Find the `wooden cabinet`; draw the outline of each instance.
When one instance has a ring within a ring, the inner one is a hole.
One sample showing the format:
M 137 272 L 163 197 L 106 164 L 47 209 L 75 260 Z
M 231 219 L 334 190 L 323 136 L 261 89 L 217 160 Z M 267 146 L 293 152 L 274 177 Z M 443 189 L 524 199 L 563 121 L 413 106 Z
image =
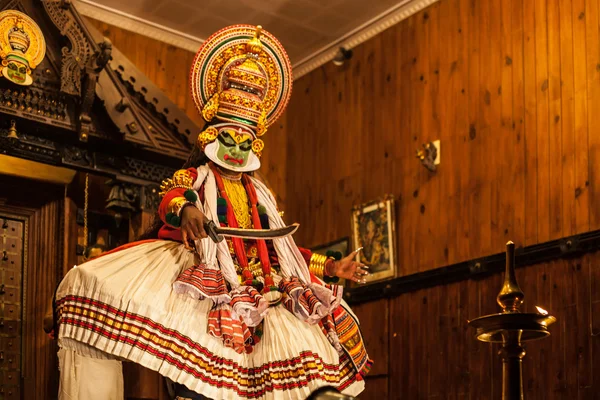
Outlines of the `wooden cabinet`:
M 0 397 L 4 399 L 20 399 L 20 389 L 22 357 L 23 288 L 22 284 L 25 276 L 23 251 L 24 247 L 24 221 L 16 220 L 4 215 L 0 215 Z

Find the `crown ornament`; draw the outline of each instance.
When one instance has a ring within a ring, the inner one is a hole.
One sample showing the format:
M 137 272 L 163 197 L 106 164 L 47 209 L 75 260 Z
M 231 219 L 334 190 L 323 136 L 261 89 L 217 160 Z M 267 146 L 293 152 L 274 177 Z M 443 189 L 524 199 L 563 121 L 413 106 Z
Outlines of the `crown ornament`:
M 276 38 L 260 26 L 244 25 L 233 25 L 216 32 L 203 43 L 194 60 L 190 76 L 192 96 L 196 106 L 203 118 L 208 122 L 231 123 L 245 125 L 253 131 L 254 141 L 266 133 L 268 127 L 280 117 L 288 103 L 291 94 L 292 80 L 291 64 L 283 47 Z M 216 139 L 213 132 L 203 131 L 198 138 L 198 144 L 202 149 Z M 251 147 L 259 158 L 265 144 L 262 140 Z
M 5 10 L 0 13 L 0 55 L 2 68 L 1 72 L 2 76 L 14 83 L 20 85 L 27 86 L 33 84 L 32 72 L 42 61 L 45 55 L 46 46 L 44 37 L 42 32 L 38 25 L 27 15 L 17 10 Z
M 175 188 L 179 188 L 192 189 L 194 178 L 188 170 L 182 169 L 183 170 L 178 170 L 174 173 L 173 177 L 168 179 L 164 180 L 160 186 L 159 196 L 163 198 L 166 193 Z

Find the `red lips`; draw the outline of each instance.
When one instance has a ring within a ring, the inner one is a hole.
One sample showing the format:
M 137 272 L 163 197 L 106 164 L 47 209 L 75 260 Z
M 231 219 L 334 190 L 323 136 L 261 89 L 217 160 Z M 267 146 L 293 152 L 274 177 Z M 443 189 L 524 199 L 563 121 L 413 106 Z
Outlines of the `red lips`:
M 224 155 L 224 160 L 236 163 L 240 165 L 242 165 L 244 161 L 244 159 L 239 159 L 232 157 L 227 154 Z

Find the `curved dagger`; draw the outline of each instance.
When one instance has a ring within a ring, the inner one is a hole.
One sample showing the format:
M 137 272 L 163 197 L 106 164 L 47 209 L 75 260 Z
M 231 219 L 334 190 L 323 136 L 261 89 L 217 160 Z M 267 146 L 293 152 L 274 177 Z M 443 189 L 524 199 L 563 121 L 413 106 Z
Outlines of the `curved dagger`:
M 209 221 L 203 225 L 206 232 L 211 239 L 216 243 L 221 242 L 224 238 L 224 236 L 241 238 L 246 239 L 263 239 L 265 240 L 279 238 L 290 236 L 296 232 L 299 226 L 297 223 L 281 228 L 273 229 L 248 229 L 224 227 L 218 227 L 213 221 Z

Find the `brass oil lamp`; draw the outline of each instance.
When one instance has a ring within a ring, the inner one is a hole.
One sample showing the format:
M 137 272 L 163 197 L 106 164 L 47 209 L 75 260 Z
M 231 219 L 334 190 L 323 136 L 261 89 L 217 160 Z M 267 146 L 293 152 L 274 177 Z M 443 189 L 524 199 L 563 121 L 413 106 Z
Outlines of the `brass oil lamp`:
M 526 353 L 522 346 L 523 342 L 544 338 L 549 335 L 548 326 L 556 322 L 556 318 L 550 315 L 544 310 L 538 307 L 538 313 L 521 313 L 519 309 L 524 300 L 524 295 L 517 283 L 515 273 L 515 245 L 510 240 L 507 244 L 505 277 L 503 286 L 496 299 L 502 309 L 501 313 L 484 316 L 469 321 L 469 325 L 476 328 L 476 338 L 482 342 L 501 343 L 503 348 L 498 352 L 502 359 L 502 400 L 523 400 L 522 369 L 522 361 Z

